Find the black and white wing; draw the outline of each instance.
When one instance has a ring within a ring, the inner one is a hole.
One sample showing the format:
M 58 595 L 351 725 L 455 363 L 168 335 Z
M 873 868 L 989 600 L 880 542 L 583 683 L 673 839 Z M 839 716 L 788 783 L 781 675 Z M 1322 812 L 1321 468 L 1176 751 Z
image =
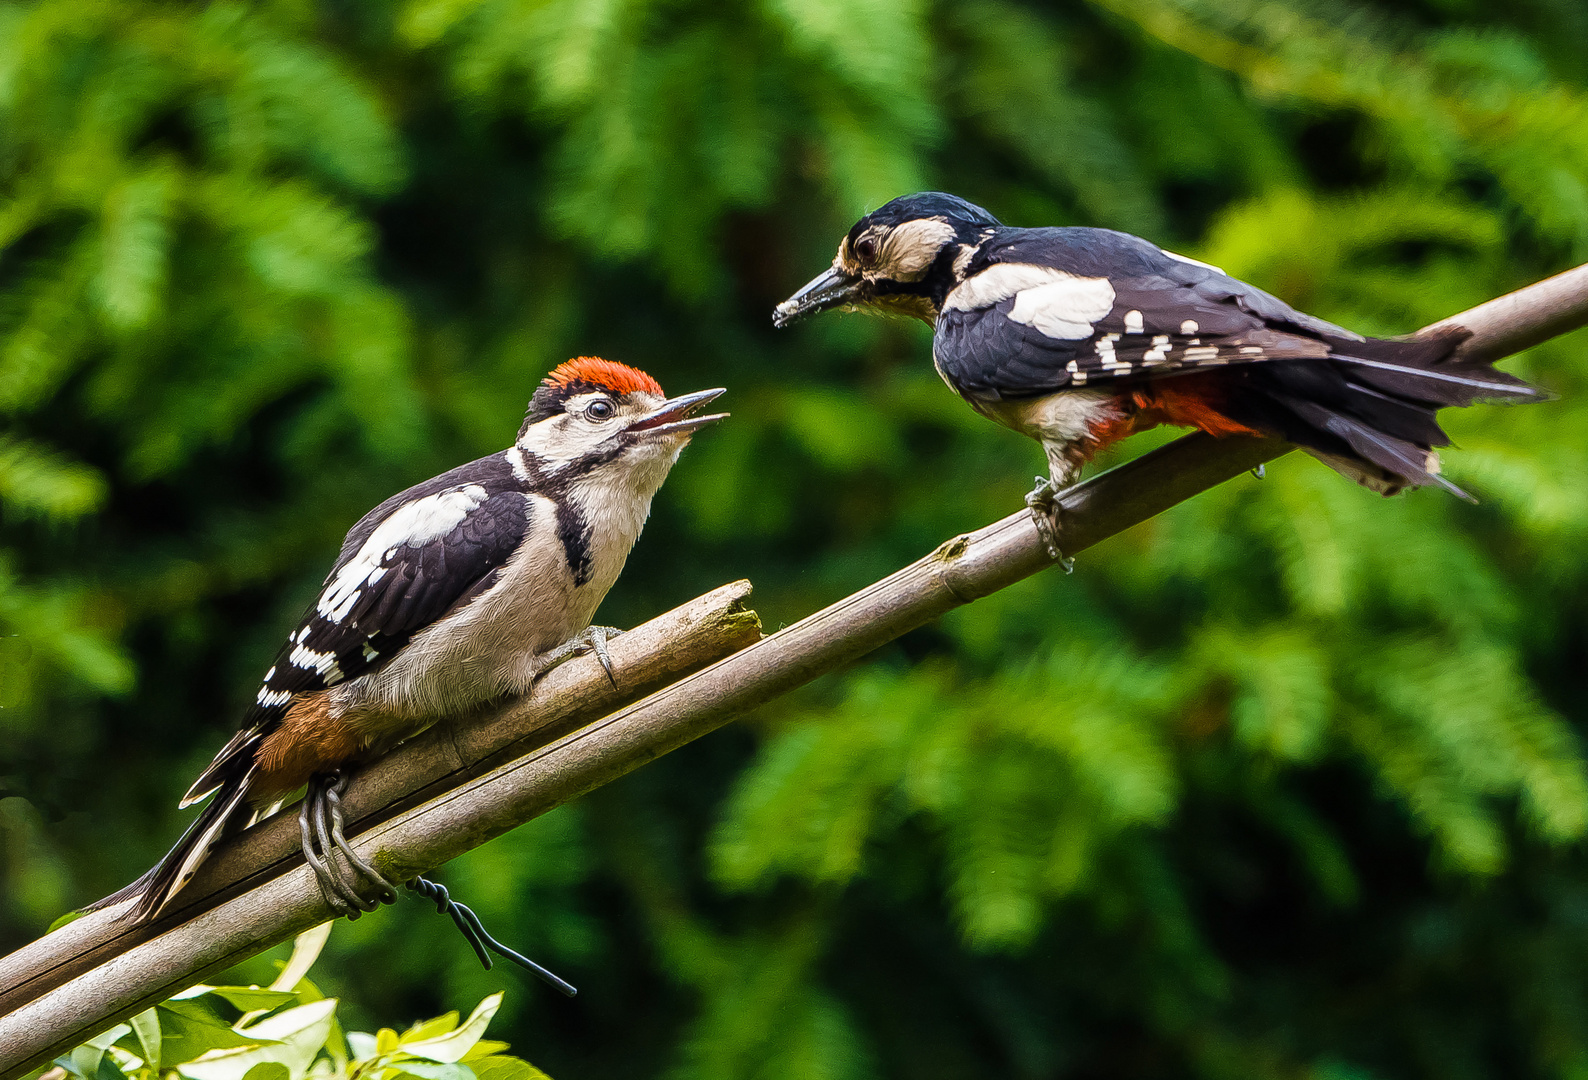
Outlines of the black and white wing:
M 1153 377 L 1262 360 L 1328 357 L 1335 347 L 1363 341 L 1360 335 L 1297 311 L 1271 295 L 1207 265 L 1165 252 L 1144 240 L 1104 229 L 1016 229 L 988 241 L 969 265 L 966 279 L 946 297 L 933 345 L 939 371 L 962 395 L 981 400 L 1028 397 L 1069 387 L 1095 386 L 1123 378 Z
M 332 687 L 378 668 L 405 647 L 413 635 L 488 589 L 507 560 L 521 546 L 528 527 L 530 504 L 520 488 L 504 481 L 505 462 L 490 458 L 458 468 L 387 500 L 354 526 L 316 601 L 279 652 L 238 732 L 184 797 L 183 806 L 202 798 L 220 782 L 229 764 L 274 727 L 295 695 Z

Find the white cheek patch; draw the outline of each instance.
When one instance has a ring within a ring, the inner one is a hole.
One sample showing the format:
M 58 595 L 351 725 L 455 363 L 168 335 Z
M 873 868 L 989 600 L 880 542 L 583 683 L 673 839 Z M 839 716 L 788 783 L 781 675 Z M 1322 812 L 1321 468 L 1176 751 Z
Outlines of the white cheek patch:
M 1091 336 L 1095 324 L 1112 310 L 1115 294 L 1112 284 L 1105 278 L 1073 277 L 1066 275 L 1066 279 L 1020 291 L 1009 314 L 1011 321 L 1031 326 L 1048 337 L 1056 339 L 1077 340 Z
M 593 423 L 569 414 L 560 414 L 532 426 L 518 442 L 517 446 L 523 453 L 533 455 L 541 466 L 549 471 L 555 471 L 596 448 L 621 429 L 624 422 L 621 417 L 604 423 Z
M 928 270 L 944 247 L 955 239 L 955 229 L 940 217 L 906 222 L 893 229 L 884 240 L 878 255 L 878 264 L 882 272 L 891 279 L 906 282 L 919 280 Z
M 421 546 L 452 531 L 488 497 L 485 488 L 471 483 L 411 502 L 399 508 L 376 528 L 356 555 L 339 569 L 318 600 L 316 609 L 321 616 L 335 623 L 344 620 L 356 604 L 364 587 L 377 583 L 387 572 L 380 562 L 400 546 Z

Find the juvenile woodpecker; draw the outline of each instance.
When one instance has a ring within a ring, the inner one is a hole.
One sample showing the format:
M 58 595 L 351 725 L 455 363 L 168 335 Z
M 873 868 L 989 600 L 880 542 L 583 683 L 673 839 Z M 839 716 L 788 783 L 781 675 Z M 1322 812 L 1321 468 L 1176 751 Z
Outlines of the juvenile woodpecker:
M 302 817 L 304 852 L 331 904 L 349 915 L 370 907 L 344 879 L 335 852 L 389 892 L 392 885 L 356 856 L 342 835 L 339 801 L 347 766 L 371 759 L 426 728 L 440 715 L 529 689 L 539 673 L 577 651 L 593 650 L 612 674 L 604 643 L 611 630 L 589 625 L 601 601 L 618 576 L 670 469 L 695 431 L 727 414 L 691 415 L 724 392 L 719 388 L 667 399 L 655 379 L 629 366 L 583 356 L 558 366 L 539 384 L 513 447 L 427 480 L 384 501 L 352 527 L 318 597 L 283 646 L 237 732 L 187 791 L 181 806 L 214 796 L 173 849 L 147 875 L 96 907 L 137 896 L 136 919 L 152 918 L 182 889 L 218 841 L 307 783 Z
M 1215 436 L 1262 435 L 1286 440 L 1370 489 L 1386 495 L 1432 483 L 1465 495 L 1440 476 L 1437 449 L 1450 443 L 1434 417 L 1438 408 L 1484 401 L 1536 401 L 1548 395 L 1522 381 L 1455 352 L 1465 333 L 1412 341 L 1375 340 L 1295 310 L 1275 297 L 1204 263 L 1168 252 L 1139 237 L 1098 228 L 1010 228 L 966 200 L 940 192 L 898 197 L 857 222 L 840 244 L 832 266 L 776 309 L 773 320 L 780 328 L 808 314 L 833 308 L 909 315 L 934 325 L 933 357 L 940 376 L 979 413 L 1043 443 L 1052 479 L 1032 494 L 1037 503 L 1074 477 L 1093 455 L 1124 436 L 1164 423 L 1198 428 Z

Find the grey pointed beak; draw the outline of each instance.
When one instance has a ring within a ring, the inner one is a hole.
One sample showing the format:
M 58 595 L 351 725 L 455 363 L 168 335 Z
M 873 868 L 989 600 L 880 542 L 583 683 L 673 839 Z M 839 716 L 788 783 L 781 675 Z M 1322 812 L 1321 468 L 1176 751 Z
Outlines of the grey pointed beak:
M 667 400 L 660 407 L 629 425 L 627 433 L 642 433 L 646 435 L 657 435 L 692 431 L 709 423 L 725 418 L 730 414 L 720 413 L 698 416 L 688 415 L 695 409 L 715 399 L 725 393 L 725 388 L 716 388 L 684 395 Z
M 773 314 L 774 327 L 782 328 L 808 315 L 853 302 L 862 279 L 832 267 L 811 281 L 790 298 L 777 306 Z

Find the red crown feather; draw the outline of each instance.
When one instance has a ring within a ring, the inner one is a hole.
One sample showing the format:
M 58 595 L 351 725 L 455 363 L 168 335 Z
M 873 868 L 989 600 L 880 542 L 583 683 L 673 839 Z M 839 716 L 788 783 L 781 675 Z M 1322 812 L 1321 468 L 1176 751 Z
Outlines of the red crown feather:
M 643 392 L 665 397 L 661 386 L 649 375 L 633 367 L 596 357 L 581 356 L 562 363 L 546 376 L 541 385 L 559 390 L 576 383 L 583 383 L 619 394 Z

